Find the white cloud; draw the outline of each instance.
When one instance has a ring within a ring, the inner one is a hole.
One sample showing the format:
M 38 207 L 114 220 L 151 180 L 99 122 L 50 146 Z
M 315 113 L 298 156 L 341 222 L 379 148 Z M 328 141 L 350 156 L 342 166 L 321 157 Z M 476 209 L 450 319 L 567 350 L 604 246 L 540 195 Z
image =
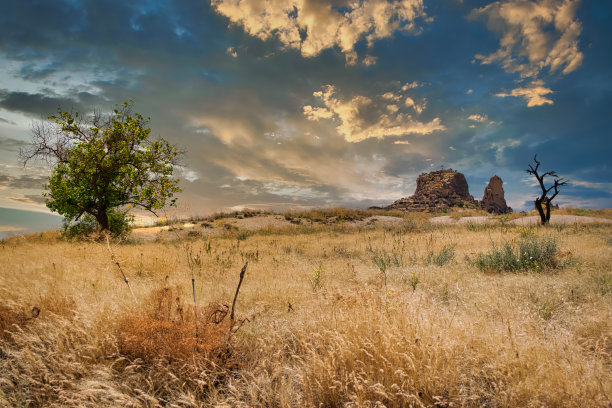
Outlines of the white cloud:
M 547 104 L 553 104 L 553 100 L 545 96 L 553 93 L 552 90 L 543 86 L 543 81 L 535 80 L 526 87 L 521 87 L 511 90 L 511 93 L 502 92 L 495 94 L 495 96 L 502 97 L 523 97 L 527 102 L 527 107 L 541 106 Z
M 335 87 L 331 85 L 323 86 L 323 91 L 313 92 L 314 96 L 322 100 L 324 107 L 314 107 L 309 105 L 303 106 L 303 113 L 310 120 L 317 121 L 322 119 L 333 120 L 340 124 L 335 128 L 348 142 L 358 142 L 370 138 L 376 138 L 380 139 L 392 136 L 401 136 L 409 134 L 425 135 L 437 131 L 441 131 L 446 129 L 438 117 L 428 122 L 421 122 L 413 118 L 412 113 L 420 114 L 425 107 L 425 102 L 419 103 L 405 104 L 412 109 L 412 112 L 405 112 L 405 108 L 401 109 L 398 105 L 389 105 L 387 101 L 406 98 L 404 94 L 385 93 L 373 99 L 365 96 L 355 96 L 349 99 L 343 99 L 337 96 Z
M 590 189 L 601 190 L 607 191 L 608 192 L 612 192 L 612 183 L 608 182 L 591 182 L 587 181 L 575 180 L 572 179 L 570 183 L 573 185 L 582 187 Z
M 369 47 L 376 40 L 393 36 L 394 31 L 419 32 L 415 21 L 420 18 L 429 21 L 425 13 L 422 0 L 367 0 L 348 2 L 340 0 L 329 2 L 314 0 L 212 0 L 213 9 L 230 19 L 231 22 L 240 26 L 249 34 L 264 40 L 276 37 L 285 47 L 299 50 L 304 57 L 314 57 L 325 49 L 337 47 L 344 53 L 348 64 L 355 64 L 358 59 L 354 46 L 360 39 L 365 39 Z M 367 56 L 362 62 L 367 65 L 375 64 L 375 57 Z
M 475 58 L 483 64 L 500 63 L 507 72 L 518 73 L 525 78 L 536 78 L 544 68 L 548 68 L 551 72 L 560 70 L 565 75 L 578 68 L 582 63 L 583 55 L 578 48 L 578 38 L 581 32 L 581 23 L 576 18 L 576 10 L 580 0 L 506 0 L 493 3 L 473 11 L 473 15 L 483 17 L 487 19 L 489 29 L 501 35 L 500 47 L 497 51 L 486 56 L 477 54 Z
M 521 145 L 521 141 L 517 139 L 508 138 L 508 139 L 495 142 L 491 143 L 490 147 L 496 150 L 496 158 L 498 163 L 504 163 L 505 159 L 504 155 L 504 151 L 508 148 L 513 148 L 517 147 Z

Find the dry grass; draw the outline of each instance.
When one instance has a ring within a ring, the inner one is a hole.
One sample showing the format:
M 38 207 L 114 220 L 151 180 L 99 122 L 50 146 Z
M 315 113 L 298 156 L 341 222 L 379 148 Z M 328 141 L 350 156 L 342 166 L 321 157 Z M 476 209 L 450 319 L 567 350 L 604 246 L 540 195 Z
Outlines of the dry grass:
M 330 406 L 364 407 L 445 406 L 609 406 L 612 393 L 612 226 L 592 225 L 551 228 L 493 225 L 480 229 L 463 226 L 429 226 L 420 219 L 407 217 L 402 224 L 353 227 L 337 225 L 261 231 L 241 238 L 232 235 L 183 241 L 119 245 L 113 247 L 134 289 L 135 302 L 102 243 L 65 243 L 50 235 L 5 239 L 0 247 L 0 406 L 216 406 L 307 407 Z M 523 236 L 551 236 L 559 243 L 559 268 L 533 272 L 490 274 L 479 270 L 471 260 L 507 242 L 517 242 Z M 235 292 L 239 269 L 248 259 L 249 267 L 237 304 L 238 319 L 248 318 L 228 343 L 229 329 L 228 307 Z M 452 245 L 455 257 L 440 266 L 427 258 Z M 372 257 L 375 253 L 391 260 L 383 273 Z M 191 289 L 192 272 L 196 283 L 197 306 L 194 311 Z M 318 287 L 312 285 L 314 270 L 320 270 Z M 41 309 L 33 319 L 32 308 Z

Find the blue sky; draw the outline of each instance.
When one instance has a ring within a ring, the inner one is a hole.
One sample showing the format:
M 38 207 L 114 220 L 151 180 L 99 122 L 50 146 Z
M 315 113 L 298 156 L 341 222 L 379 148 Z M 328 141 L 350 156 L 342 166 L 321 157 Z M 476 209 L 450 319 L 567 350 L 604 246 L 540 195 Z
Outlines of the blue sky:
M 612 208 L 612 179 L 609 117 L 612 104 L 612 3 L 601 1 L 549 0 L 503 0 L 498 2 L 469 0 L 366 0 L 356 1 L 282 0 L 191 0 L 169 1 L 9 0 L 2 3 L 0 17 L 0 207 L 45 212 L 41 191 L 50 170 L 43 162 L 20 167 L 16 152 L 31 139 L 31 125 L 62 108 L 87 114 L 95 109 L 106 111 L 125 100 L 134 99 L 136 111 L 151 117 L 152 134 L 169 139 L 187 151 L 181 176 L 180 212 L 189 215 L 231 208 L 286 208 L 384 205 L 414 192 L 417 174 L 445 167 L 464 172 L 474 198 L 481 198 L 488 179 L 495 174 L 503 178 L 507 201 L 516 209 L 529 209 L 538 189 L 524 171 L 536 152 L 545 170 L 555 170 L 571 182 L 555 200 L 562 206 Z

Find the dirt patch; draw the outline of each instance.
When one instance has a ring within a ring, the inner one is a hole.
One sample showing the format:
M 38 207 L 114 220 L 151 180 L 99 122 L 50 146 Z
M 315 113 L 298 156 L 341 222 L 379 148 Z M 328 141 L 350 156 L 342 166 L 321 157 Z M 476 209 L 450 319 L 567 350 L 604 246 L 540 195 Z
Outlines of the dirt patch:
M 430 222 L 434 224 L 459 225 L 471 223 L 472 224 L 487 224 L 499 222 L 499 217 L 492 217 L 482 216 L 455 218 L 448 216 L 443 216 L 439 217 L 434 217 L 430 219 Z M 612 223 L 610 219 L 585 216 L 565 215 L 556 215 L 552 214 L 550 222 L 552 224 L 600 223 Z M 506 224 L 517 225 L 534 225 L 540 222 L 539 216 L 526 216 L 517 219 L 509 220 Z
M 612 223 L 611 219 L 592 217 L 586 216 L 564 215 L 556 215 L 552 214 L 550 222 L 552 224 L 565 224 L 588 223 Z M 538 224 L 540 220 L 539 216 L 528 216 L 509 221 L 510 224 L 517 225 L 529 225 Z
M 450 216 L 441 216 L 439 217 L 432 217 L 429 221 L 434 224 L 439 224 L 452 225 L 459 224 L 459 225 L 472 223 L 473 224 L 482 224 L 493 223 L 497 222 L 497 217 L 480 216 L 464 217 L 458 218 L 454 218 Z
M 268 228 L 283 228 L 295 225 L 280 215 L 262 215 L 253 217 L 243 218 L 232 217 L 222 218 L 212 221 L 206 221 L 182 223 L 170 226 L 136 228 L 132 230 L 132 238 L 148 241 L 157 239 L 168 240 L 183 238 L 186 236 L 214 236 L 221 235 L 230 231 L 249 231 L 260 230 Z

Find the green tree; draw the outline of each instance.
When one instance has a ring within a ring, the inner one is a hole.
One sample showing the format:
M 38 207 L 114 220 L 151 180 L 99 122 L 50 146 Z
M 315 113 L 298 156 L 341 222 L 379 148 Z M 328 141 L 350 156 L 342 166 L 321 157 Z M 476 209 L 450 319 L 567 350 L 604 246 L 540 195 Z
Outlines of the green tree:
M 45 190 L 46 204 L 49 209 L 62 215 L 70 222 L 88 214 L 95 218 L 101 231 L 109 230 L 109 212 L 121 208 L 140 207 L 153 213 L 167 205 L 175 205 L 174 194 L 180 191 L 178 179 L 171 177 L 181 155 L 178 148 L 162 138 L 151 140 L 148 119 L 132 111 L 133 100 L 115 107 L 111 115 L 103 115 L 98 112 L 87 118 L 58 109 L 58 114 L 48 117 L 53 122 L 44 122 L 34 125 L 32 143 L 28 148 L 21 150 L 20 155 L 24 165 L 33 158 L 44 159 L 54 167 Z

